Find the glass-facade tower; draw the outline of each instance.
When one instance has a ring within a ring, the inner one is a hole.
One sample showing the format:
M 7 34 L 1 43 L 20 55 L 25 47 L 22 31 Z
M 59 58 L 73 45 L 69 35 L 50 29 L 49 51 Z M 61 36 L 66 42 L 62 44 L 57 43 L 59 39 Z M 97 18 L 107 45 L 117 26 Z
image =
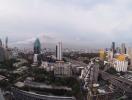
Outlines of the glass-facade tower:
M 39 54 L 41 50 L 41 45 L 39 39 L 37 38 L 34 43 L 34 54 Z

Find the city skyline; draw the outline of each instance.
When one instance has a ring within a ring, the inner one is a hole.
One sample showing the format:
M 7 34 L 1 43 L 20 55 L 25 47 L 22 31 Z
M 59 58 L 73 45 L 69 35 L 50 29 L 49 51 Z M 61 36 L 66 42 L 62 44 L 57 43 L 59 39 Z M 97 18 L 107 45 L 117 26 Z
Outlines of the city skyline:
M 96 100 L 132 100 L 132 39 L 131 41 L 132 33 L 132 19 L 131 21 L 132 14 L 132 0 L 0 0 L 0 70 L 0 100 Z
M 7 0 L 1 0 L 0 3 L 0 11 L 1 9 L 0 19 L 1 23 L 0 24 L 1 29 L 0 30 L 0 34 L 3 41 L 7 35 L 9 38 L 9 43 L 12 45 L 28 44 L 33 43 L 37 36 L 40 40 L 42 43 L 55 44 L 59 41 L 61 41 L 68 46 L 69 44 L 71 48 L 73 46 L 80 48 L 83 47 L 105 47 L 113 41 L 117 43 L 125 43 L 129 45 L 131 45 L 132 44 L 131 37 L 132 36 L 131 31 L 131 27 L 132 23 L 131 20 L 132 12 L 131 14 L 132 9 L 131 7 L 132 1 L 128 0 L 114 0 L 108 1 L 102 0 L 99 2 L 96 0 L 88 0 L 90 1 L 84 0 L 62 0 L 64 1 L 57 0 L 53 1 L 49 0 L 18 0 L 20 1 L 14 0 L 13 1 Z

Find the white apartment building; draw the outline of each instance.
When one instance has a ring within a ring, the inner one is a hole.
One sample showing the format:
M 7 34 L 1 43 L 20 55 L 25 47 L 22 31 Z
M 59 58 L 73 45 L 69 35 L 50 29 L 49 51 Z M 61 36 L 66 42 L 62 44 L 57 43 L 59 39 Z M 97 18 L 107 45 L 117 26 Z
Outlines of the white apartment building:
M 56 47 L 56 56 L 57 60 L 60 60 L 61 62 L 62 58 L 62 42 L 59 42 L 57 46 Z
M 62 76 L 71 77 L 72 75 L 72 71 L 71 64 L 65 63 L 56 63 L 54 67 L 54 74 L 57 76 Z
M 128 67 L 128 61 L 123 60 L 125 61 L 121 61 L 117 59 L 115 59 L 114 62 L 114 67 L 116 70 L 116 71 L 120 72 L 121 71 L 126 72 Z

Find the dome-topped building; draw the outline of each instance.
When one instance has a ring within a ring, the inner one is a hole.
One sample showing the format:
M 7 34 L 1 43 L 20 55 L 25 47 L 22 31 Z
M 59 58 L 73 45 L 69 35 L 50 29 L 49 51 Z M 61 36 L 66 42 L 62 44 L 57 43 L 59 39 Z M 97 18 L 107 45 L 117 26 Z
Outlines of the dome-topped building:
M 34 46 L 34 54 L 39 54 L 41 49 L 41 45 L 39 40 L 38 37 L 35 41 Z

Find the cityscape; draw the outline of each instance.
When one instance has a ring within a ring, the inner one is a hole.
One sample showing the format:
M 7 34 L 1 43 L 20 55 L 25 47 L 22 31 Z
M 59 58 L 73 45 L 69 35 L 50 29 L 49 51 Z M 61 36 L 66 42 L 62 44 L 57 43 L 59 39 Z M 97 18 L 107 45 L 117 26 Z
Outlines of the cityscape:
M 120 2 L 117 0 L 110 2 L 106 2 L 102 0 L 99 2 L 96 0 L 88 0 L 89 2 L 81 0 L 61 1 L 43 0 L 33 0 L 21 1 L 14 0 L 12 1 L 7 0 L 3 1 L 0 1 L 0 11 L 2 11 L 0 15 L 1 26 L 0 31 L 0 100 L 132 100 L 132 53 L 131 36 L 129 33 L 131 26 L 127 23 L 122 23 L 118 22 L 118 27 L 114 26 L 116 22 L 111 21 L 112 15 L 105 12 L 106 11 L 110 12 L 107 8 L 115 7 L 115 5 L 121 9 L 124 9 L 123 13 L 130 2 L 129 0 Z M 120 13 L 119 9 L 116 11 L 112 9 L 113 12 L 119 13 L 115 16 L 124 20 Z M 102 17 L 109 22 L 104 24 L 103 19 L 99 26 L 98 25 Z M 95 11 L 91 11 L 97 7 L 99 12 L 102 11 L 100 14 Z M 93 12 L 97 13 L 96 17 L 92 17 Z M 110 27 L 110 22 L 113 28 L 111 29 L 106 27 Z M 102 16 L 106 14 L 108 19 L 104 16 Z M 126 33 L 122 35 L 121 31 Z M 113 35 L 116 31 L 118 34 Z M 97 26 L 93 23 L 96 22 Z M 82 18 L 81 15 L 85 15 Z M 102 15 L 100 19 L 99 15 Z M 127 25 L 122 28 L 123 25 Z M 84 23 L 91 22 L 88 24 Z M 86 18 L 87 20 L 83 20 Z M 119 29 L 118 31 L 115 29 Z
M 49 50 L 45 48 L 43 49 L 40 41 L 38 37 L 35 41 L 34 40 L 33 49 L 20 49 L 16 47 L 12 48 L 8 47 L 8 37 L 6 37 L 4 44 L 2 40 L 0 40 L 0 80 L 1 96 L 2 100 L 17 100 L 118 100 L 116 99 L 123 100 L 132 100 L 132 70 L 131 66 L 132 58 L 132 48 L 127 48 L 125 43 L 122 43 L 120 47 L 116 47 L 116 43 L 112 41 L 112 45 L 108 48 L 90 52 L 89 51 L 64 49 L 63 43 L 59 41 L 53 50 Z

